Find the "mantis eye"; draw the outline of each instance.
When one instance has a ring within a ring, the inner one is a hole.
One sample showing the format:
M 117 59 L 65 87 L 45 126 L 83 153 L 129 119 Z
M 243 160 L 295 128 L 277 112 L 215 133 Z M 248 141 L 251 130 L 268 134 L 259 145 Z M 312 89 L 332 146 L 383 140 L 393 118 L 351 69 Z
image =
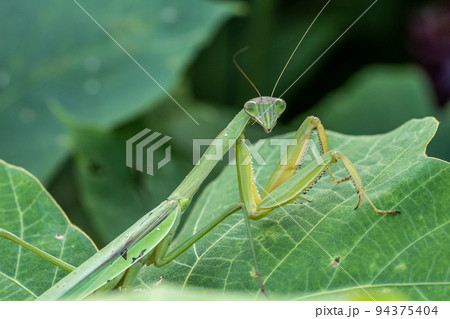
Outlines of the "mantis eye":
M 254 117 L 257 117 L 258 115 L 258 107 L 256 102 L 252 101 L 249 101 L 245 103 L 244 108 L 246 112 L 250 115 Z
M 280 99 L 276 99 L 274 103 L 274 108 L 277 114 L 279 115 L 284 112 L 284 111 L 286 108 L 286 102 L 284 100 Z

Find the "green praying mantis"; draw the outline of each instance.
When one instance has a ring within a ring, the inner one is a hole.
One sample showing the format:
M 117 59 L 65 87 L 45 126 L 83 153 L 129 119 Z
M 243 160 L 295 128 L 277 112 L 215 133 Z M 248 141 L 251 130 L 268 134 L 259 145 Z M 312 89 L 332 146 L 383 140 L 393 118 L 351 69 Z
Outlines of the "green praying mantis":
M 400 212 L 379 209 L 374 205 L 366 193 L 360 176 L 351 161 L 342 152 L 330 150 L 324 126 L 317 117 L 311 116 L 305 119 L 295 134 L 284 155 L 275 168 L 261 191 L 257 188 L 253 170 L 250 150 L 244 142 L 244 131 L 249 124 L 256 122 L 269 134 L 275 126 L 278 119 L 286 109 L 286 102 L 280 98 L 273 97 L 273 93 L 286 67 L 305 36 L 315 21 L 331 0 L 329 0 L 315 18 L 297 45 L 276 82 L 271 96 L 262 96 L 256 88 L 259 96 L 246 102 L 243 108 L 214 140 L 210 145 L 197 164 L 167 199 L 140 219 L 105 247 L 78 267 L 75 268 L 26 243 L 19 238 L 6 232 L 0 233 L 2 237 L 12 240 L 70 272 L 68 275 L 38 298 L 42 300 L 81 300 L 96 292 L 131 287 L 141 268 L 146 265 L 161 267 L 175 259 L 230 215 L 242 210 L 255 263 L 255 269 L 262 291 L 265 292 L 253 245 L 250 221 L 263 218 L 275 209 L 295 201 L 328 170 L 332 182 L 339 183 L 349 180 L 353 181 L 359 199 L 355 209 L 366 199 L 375 212 L 385 214 L 396 214 Z M 172 247 L 171 243 L 177 232 L 182 215 L 187 209 L 197 191 L 219 161 L 233 146 L 235 148 L 239 195 L 240 201 L 232 204 L 191 237 L 176 247 Z M 317 130 L 320 146 L 320 156 L 300 169 L 309 147 L 311 134 Z M 342 179 L 335 179 L 329 167 L 340 160 L 349 175 Z M 241 68 L 237 66 L 244 76 L 248 78 Z M 374 5 L 375 1 L 360 17 Z M 356 22 L 358 18 L 344 33 Z

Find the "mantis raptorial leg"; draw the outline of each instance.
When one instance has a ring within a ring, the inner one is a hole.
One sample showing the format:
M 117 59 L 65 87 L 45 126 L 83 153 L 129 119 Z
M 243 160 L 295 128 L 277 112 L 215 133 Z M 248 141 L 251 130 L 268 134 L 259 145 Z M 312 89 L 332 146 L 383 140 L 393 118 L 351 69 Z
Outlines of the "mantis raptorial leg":
M 319 119 L 312 116 L 305 120 L 294 136 L 295 145 L 289 145 L 286 153 L 287 165 L 279 162 L 260 194 L 256 186 L 249 149 L 243 142 L 245 129 L 250 123 L 257 122 L 268 134 L 274 127 L 278 119 L 286 108 L 286 103 L 280 98 L 261 96 L 249 100 L 244 107 L 214 140 L 198 163 L 169 197 L 157 207 L 144 216 L 99 252 L 90 258 L 42 295 L 39 299 L 82 299 L 96 291 L 113 289 L 119 287 L 129 287 L 143 265 L 163 266 L 176 258 L 229 216 L 239 211 L 243 210 L 251 244 L 250 219 L 255 220 L 263 218 L 273 210 L 294 201 L 307 189 L 313 185 L 332 164 L 340 160 L 350 175 L 340 180 L 335 180 L 330 170 L 330 176 L 332 180 L 339 183 L 350 179 L 354 182 L 356 190 L 359 195 L 357 209 L 365 198 L 377 213 L 395 214 L 400 212 L 377 209 L 365 192 L 360 176 L 351 162 L 345 155 L 337 151 L 330 151 L 325 131 Z M 222 212 L 218 212 L 215 218 L 207 225 L 177 247 L 170 246 L 175 235 L 182 215 L 186 210 L 201 185 L 219 161 L 233 145 L 236 149 L 237 171 L 240 202 L 232 204 Z M 308 147 L 308 141 L 313 130 L 317 130 L 321 147 L 321 156 L 316 160 L 297 170 Z M 264 291 L 253 245 L 251 249 L 255 259 L 255 269 L 260 280 L 260 289 Z M 36 250 L 34 252 L 47 259 L 50 257 Z M 304 38 L 303 36 L 290 58 L 288 63 Z M 209 159 L 211 154 L 215 155 L 215 160 Z M 14 237 L 8 239 L 15 241 Z

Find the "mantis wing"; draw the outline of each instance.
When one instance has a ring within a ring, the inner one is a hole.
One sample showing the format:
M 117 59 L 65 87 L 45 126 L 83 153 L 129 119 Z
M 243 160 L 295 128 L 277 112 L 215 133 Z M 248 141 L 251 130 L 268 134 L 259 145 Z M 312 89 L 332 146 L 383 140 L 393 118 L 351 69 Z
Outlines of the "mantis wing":
M 38 300 L 55 300 L 59 299 L 74 300 L 79 300 L 84 298 L 121 274 L 142 258 L 149 255 L 154 249 L 165 237 L 179 220 L 181 212 L 179 203 L 176 201 L 165 201 L 153 210 L 146 214 L 128 229 L 96 254 L 90 258 L 38 298 Z

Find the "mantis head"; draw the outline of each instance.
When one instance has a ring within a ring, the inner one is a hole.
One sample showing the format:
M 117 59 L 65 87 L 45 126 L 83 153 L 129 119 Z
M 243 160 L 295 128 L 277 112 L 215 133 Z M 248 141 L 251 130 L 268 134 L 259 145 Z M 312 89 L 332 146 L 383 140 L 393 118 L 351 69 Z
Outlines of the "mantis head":
M 267 133 L 270 133 L 273 128 L 276 124 L 279 117 L 284 111 L 286 108 L 286 103 L 283 99 L 277 98 L 264 96 L 260 97 L 254 98 L 245 103 L 244 108 L 245 112 L 255 121 L 261 125 Z

